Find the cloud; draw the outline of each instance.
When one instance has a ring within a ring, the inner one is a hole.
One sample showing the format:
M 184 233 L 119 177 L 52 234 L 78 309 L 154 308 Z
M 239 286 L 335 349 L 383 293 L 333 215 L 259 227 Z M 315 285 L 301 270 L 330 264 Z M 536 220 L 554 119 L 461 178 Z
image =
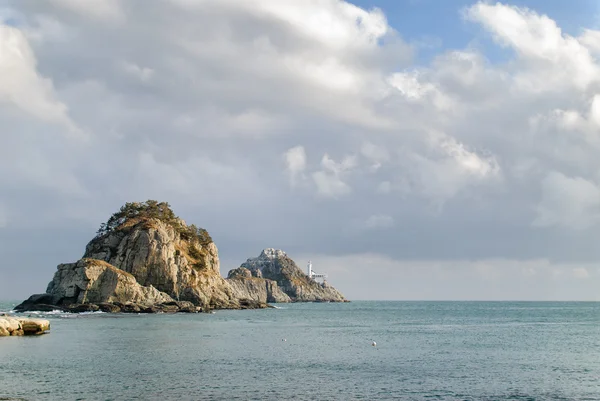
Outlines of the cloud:
M 590 52 L 597 55 L 600 54 L 600 31 L 596 30 L 588 29 L 584 29 L 583 34 L 577 38 L 579 42 L 583 45 L 587 47 Z
M 337 198 L 340 196 L 349 194 L 351 192 L 351 188 L 347 183 L 342 180 L 343 176 L 356 166 L 356 160 L 354 156 L 346 156 L 342 161 L 338 163 L 331 159 L 329 155 L 325 154 L 321 161 L 322 170 L 315 172 L 312 176 L 317 188 L 317 194 L 323 197 L 330 198 Z
M 126 62 L 122 62 L 122 67 L 125 72 L 135 77 L 144 82 L 150 80 L 155 71 L 150 68 L 141 67 L 134 63 Z
M 550 172 L 542 182 L 542 199 L 536 208 L 537 216 L 533 223 L 537 227 L 558 226 L 576 229 L 584 229 L 600 222 L 600 187 L 596 184 L 580 177 L 569 177 L 557 172 Z
M 365 222 L 365 228 L 370 229 L 388 228 L 394 226 L 394 218 L 388 215 L 377 214 L 379 215 L 373 215 L 368 218 Z
M 377 185 L 377 187 L 376 191 L 379 193 L 383 194 L 387 194 L 391 192 L 392 188 L 392 186 L 390 182 L 388 181 L 383 181 Z
M 352 255 L 373 255 L 383 269 L 360 257 L 375 273 L 368 278 L 371 289 L 386 281 L 386 297 L 459 297 L 501 297 L 500 290 L 511 296 L 550 298 L 553 287 L 562 298 L 593 290 L 573 276 L 573 268 L 586 268 L 590 281 L 597 277 L 592 267 L 600 258 L 594 238 L 600 236 L 598 221 L 600 94 L 597 30 L 583 29 L 577 37 L 567 35 L 556 21 L 533 10 L 500 3 L 477 2 L 447 17 L 468 25 L 469 45 L 463 48 L 436 46 L 419 55 L 420 47 L 403 38 L 431 38 L 431 32 L 392 26 L 381 9 L 364 9 L 342 0 L 298 1 L 173 0 L 134 10 L 124 1 L 57 1 L 15 1 L 0 12 L 0 117 L 2 146 L 0 150 L 0 187 L 4 189 L 2 201 L 13 222 L 29 234 L 50 231 L 69 245 L 52 244 L 34 254 L 27 253 L 28 237 L 1 237 L 6 262 L 23 266 L 22 288 L 33 286 L 29 277 L 47 277 L 47 266 L 79 257 L 88 235 L 124 202 L 151 198 L 169 201 L 181 217 L 211 230 L 224 260 L 242 261 L 268 246 L 283 247 L 292 254 L 321 254 L 353 265 Z M 349 271 L 340 283 L 374 298 L 376 290 L 364 289 L 365 276 Z M 394 292 L 407 271 L 420 277 Z M 453 286 L 436 279 L 435 271 L 444 273 Z M 567 281 L 559 290 L 553 274 Z M 480 285 L 500 280 L 499 289 Z
M 575 278 L 582 279 L 586 279 L 590 277 L 588 270 L 585 268 L 579 267 L 573 269 L 573 275 Z
M 580 265 L 565 263 L 554 263 L 545 259 L 514 260 L 510 259 L 450 260 L 399 260 L 373 253 L 356 253 L 343 256 L 320 254 L 297 255 L 287 253 L 296 260 L 312 260 L 315 270 L 329 274 L 329 280 L 334 283 L 352 299 L 400 300 L 458 300 L 475 299 L 498 300 L 599 300 L 597 293 L 578 294 L 576 288 L 581 289 L 583 279 L 587 279 L 585 288 L 589 289 L 600 283 L 600 276 L 588 272 L 595 268 L 595 264 Z M 366 293 L 359 283 L 363 283 L 371 277 L 386 278 L 377 280 L 377 291 Z
M 119 3 L 119 0 L 87 0 L 83 2 L 76 0 L 49 0 L 52 4 L 65 9 L 76 13 L 82 16 L 102 20 L 120 20 L 124 17 L 124 13 Z
M 47 122 L 61 124 L 72 134 L 76 134 L 80 131 L 68 116 L 66 105 L 57 100 L 51 80 L 46 79 L 39 75 L 36 69 L 37 60 L 26 38 L 19 29 L 5 25 L 0 25 L 0 52 L 2 56 L 0 60 L 0 102 L 14 106 L 34 117 Z
M 530 73 L 526 70 L 517 80 L 517 84 L 530 90 L 557 90 L 567 85 L 573 85 L 580 89 L 584 89 L 593 83 L 598 81 L 598 67 L 587 48 L 576 38 L 564 34 L 554 21 L 545 15 L 540 15 L 530 9 L 504 5 L 500 3 L 490 4 L 480 2 L 466 10 L 466 16 L 470 19 L 479 23 L 492 34 L 494 39 L 501 45 L 512 48 L 516 53 L 518 59 L 527 65 L 535 65 L 535 73 Z
M 300 146 L 296 146 L 289 149 L 284 153 L 284 157 L 286 165 L 286 168 L 290 177 L 290 184 L 292 187 L 295 186 L 298 177 L 302 178 L 302 175 L 306 168 L 307 164 L 307 158 L 306 153 L 304 147 Z
M 389 161 L 390 157 L 389 153 L 386 149 L 366 141 L 362 146 L 360 150 L 362 156 L 372 163 L 370 170 L 375 171 L 381 167 L 383 162 Z
M 1 202 L 0 205 L 0 229 L 3 228 L 7 227 L 8 223 L 8 218 L 6 210 L 3 204 Z

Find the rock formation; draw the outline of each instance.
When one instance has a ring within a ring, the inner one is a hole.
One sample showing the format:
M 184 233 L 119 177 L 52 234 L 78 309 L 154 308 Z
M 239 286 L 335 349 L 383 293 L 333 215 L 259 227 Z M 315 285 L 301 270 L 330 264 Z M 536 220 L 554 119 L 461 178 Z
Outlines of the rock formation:
M 329 301 L 345 301 L 344 297 L 330 285 L 317 283 L 304 274 L 284 252 L 266 248 L 258 258 L 249 259 L 239 268 L 230 271 L 227 280 L 220 275 L 218 251 L 208 232 L 193 225 L 189 226 L 174 214 L 167 203 L 149 201 L 141 203 L 128 203 L 102 225 L 95 238 L 88 243 L 82 259 L 76 262 L 59 265 L 53 279 L 44 294 L 35 294 L 14 309 L 18 311 L 48 311 L 57 309 L 75 312 L 91 311 L 148 313 L 157 312 L 195 312 L 213 309 L 239 309 L 268 307 L 268 302 Z
M 17 318 L 5 315 L 0 315 L 0 336 L 11 336 L 34 335 L 44 334 L 46 332 L 50 329 L 50 321 L 43 319 Z
M 229 271 L 227 280 L 238 298 L 249 299 L 256 301 L 268 303 L 284 303 L 291 302 L 290 297 L 278 287 L 277 282 L 272 280 L 262 278 L 258 270 L 258 275 L 245 268 L 242 267 Z
M 35 294 L 14 309 L 18 311 L 59 309 L 73 311 L 102 310 L 112 312 L 202 311 L 212 309 L 266 307 L 266 304 L 235 296 L 229 283 L 220 275 L 218 249 L 207 232 L 192 225 L 188 226 L 184 221 L 175 216 L 167 203 L 148 201 L 143 203 L 128 203 L 102 225 L 96 237 L 89 242 L 82 259 L 75 263 L 61 264 L 47 288 L 46 294 Z
M 276 297 L 294 302 L 347 302 L 344 296 L 326 282 L 319 283 L 306 275 L 284 251 L 268 248 L 263 250 L 258 257 L 249 259 L 238 268 L 230 271 L 227 278 L 231 285 L 235 283 L 236 292 L 243 293 L 246 297 L 263 301 L 265 291 L 268 299 L 270 287 L 272 299 Z M 283 301 L 267 301 L 271 302 L 285 302 Z M 286 297 L 277 294 L 283 293 Z

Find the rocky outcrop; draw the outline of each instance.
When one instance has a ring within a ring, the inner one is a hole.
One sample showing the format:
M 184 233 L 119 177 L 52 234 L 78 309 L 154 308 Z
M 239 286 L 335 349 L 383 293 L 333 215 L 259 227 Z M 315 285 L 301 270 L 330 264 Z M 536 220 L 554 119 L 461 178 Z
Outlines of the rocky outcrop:
M 143 305 L 163 304 L 174 300 L 169 295 L 156 289 L 152 285 L 146 286 L 140 285 L 134 276 L 102 260 L 85 258 L 75 263 L 63 264 L 59 265 L 53 279 L 49 284 L 46 293 L 51 295 L 56 299 L 54 303 L 59 305 L 70 304 L 123 303 L 131 302 Z
M 239 294 L 243 294 L 248 297 L 257 298 L 263 296 L 263 283 L 272 282 L 277 285 L 277 289 L 287 295 L 291 302 L 347 302 L 344 296 L 327 282 L 320 283 L 306 275 L 284 251 L 268 248 L 263 250 L 258 257 L 249 259 L 238 268 L 230 271 L 228 275 L 228 280 Z
M 267 279 L 263 279 L 261 275 L 255 273 L 255 275 L 248 269 L 240 267 L 236 269 L 231 270 L 228 275 L 228 282 L 236 296 L 241 299 L 246 299 L 268 303 L 284 303 L 291 302 L 290 297 L 279 288 L 277 282 Z
M 88 243 L 82 259 L 74 263 L 60 264 L 45 294 L 35 294 L 14 309 L 19 311 L 60 309 L 68 311 L 143 312 L 191 312 L 230 308 L 266 307 L 266 301 L 236 297 L 230 285 L 220 274 L 218 249 L 206 231 L 193 225 L 189 226 L 172 212 L 168 204 L 148 201 L 143 203 L 128 203 L 103 224 L 95 238 Z
M 17 318 L 5 315 L 0 315 L 0 336 L 11 336 L 34 335 L 45 334 L 50 328 L 50 321 L 43 319 Z
M 266 249 L 258 258 L 250 259 L 239 268 L 231 271 L 227 280 L 221 276 L 217 248 L 207 231 L 188 224 L 174 214 L 167 203 L 148 201 L 141 203 L 128 203 L 100 227 L 96 236 L 87 245 L 83 258 L 76 262 L 59 265 L 44 294 L 35 294 L 14 309 L 18 311 L 50 311 L 56 309 L 73 312 L 116 312 L 147 313 L 196 312 L 214 309 L 239 309 L 268 307 L 268 302 L 321 301 L 346 301 L 338 291 L 324 283 L 318 283 L 306 276 L 284 252 Z
M 87 245 L 84 257 L 102 260 L 133 276 L 141 286 L 151 286 L 175 299 L 211 308 L 236 308 L 238 304 L 229 286 L 220 274 L 218 251 L 213 241 L 203 243 L 198 239 L 191 236 L 182 235 L 182 228 L 188 228 L 183 220 L 179 220 L 177 225 L 164 222 L 158 219 L 147 219 L 133 222 L 93 240 Z

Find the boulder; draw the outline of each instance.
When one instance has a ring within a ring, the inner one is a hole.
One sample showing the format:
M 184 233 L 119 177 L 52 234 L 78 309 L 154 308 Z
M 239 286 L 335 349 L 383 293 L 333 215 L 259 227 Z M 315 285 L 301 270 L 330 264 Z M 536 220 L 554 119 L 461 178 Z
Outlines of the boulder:
M 0 336 L 10 336 L 33 335 L 38 335 L 47 332 L 50 328 L 50 322 L 44 319 L 18 318 L 7 316 L 2 316 L 0 319 Z

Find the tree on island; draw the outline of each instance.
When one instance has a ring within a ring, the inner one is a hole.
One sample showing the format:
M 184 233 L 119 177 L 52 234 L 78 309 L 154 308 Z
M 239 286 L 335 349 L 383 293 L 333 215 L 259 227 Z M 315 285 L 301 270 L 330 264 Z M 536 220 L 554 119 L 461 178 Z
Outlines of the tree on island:
M 193 224 L 188 226 L 173 212 L 168 202 L 159 202 L 155 200 L 148 200 L 144 202 L 128 202 L 109 218 L 107 222 L 100 225 L 96 237 L 102 236 L 114 231 L 127 222 L 135 219 L 140 220 L 157 219 L 170 225 L 178 231 L 182 239 L 188 240 L 197 239 L 203 246 L 213 241 L 206 229 L 200 228 Z

